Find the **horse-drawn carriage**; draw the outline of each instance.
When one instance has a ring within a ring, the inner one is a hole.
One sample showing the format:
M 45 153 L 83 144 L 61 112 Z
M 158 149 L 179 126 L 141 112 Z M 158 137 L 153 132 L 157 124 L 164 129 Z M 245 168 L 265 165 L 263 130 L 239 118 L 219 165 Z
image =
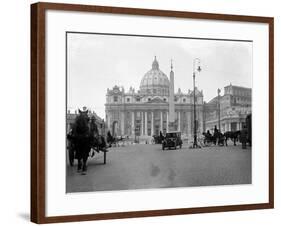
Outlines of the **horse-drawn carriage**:
M 98 131 L 94 116 L 90 119 L 88 115 L 88 111 L 80 111 L 79 109 L 79 114 L 76 118 L 71 130 L 67 135 L 68 144 L 69 162 L 72 167 L 74 163 L 74 159 L 78 159 L 78 163 L 77 170 L 83 172 L 81 173 L 85 173 L 87 169 L 87 161 L 91 151 L 92 150 L 91 158 L 97 152 L 104 152 L 104 164 L 106 164 L 106 158 L 107 146 L 104 137 L 99 134 Z
M 227 145 L 226 140 L 226 138 L 224 134 L 218 131 L 215 131 L 214 134 L 211 134 L 208 129 L 208 131 L 207 132 L 203 132 L 202 134 L 204 138 L 203 137 L 203 142 L 204 146 L 209 146 L 213 144 L 216 145 L 222 146 Z
M 204 146 L 209 146 L 213 144 L 215 145 L 224 146 L 228 146 L 228 140 L 231 140 L 233 143 L 235 147 L 237 143 L 240 139 L 240 137 L 241 131 L 228 131 L 224 133 L 219 132 L 218 130 L 213 133 L 212 135 L 209 131 L 205 132 L 207 133 L 203 132 L 204 139 L 203 140 Z

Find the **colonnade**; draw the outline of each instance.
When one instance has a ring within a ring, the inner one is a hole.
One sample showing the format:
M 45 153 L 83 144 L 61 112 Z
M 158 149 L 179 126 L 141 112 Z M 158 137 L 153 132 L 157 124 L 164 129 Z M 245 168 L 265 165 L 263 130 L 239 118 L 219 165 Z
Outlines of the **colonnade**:
M 118 121 L 119 135 L 135 135 L 146 136 L 159 135 L 160 130 L 163 133 L 169 131 L 169 112 L 166 110 L 150 110 L 142 111 L 135 110 L 133 111 L 121 111 L 120 114 L 121 114 L 117 120 L 112 119 L 109 114 L 107 118 L 107 124 L 108 128 L 111 128 L 113 122 Z M 188 111 L 176 111 L 176 130 L 186 134 L 193 134 L 193 130 L 192 128 L 193 122 L 193 118 L 192 113 L 194 112 Z M 203 121 L 202 123 L 203 118 L 201 112 L 198 112 L 198 119 L 201 125 L 199 130 L 201 133 Z

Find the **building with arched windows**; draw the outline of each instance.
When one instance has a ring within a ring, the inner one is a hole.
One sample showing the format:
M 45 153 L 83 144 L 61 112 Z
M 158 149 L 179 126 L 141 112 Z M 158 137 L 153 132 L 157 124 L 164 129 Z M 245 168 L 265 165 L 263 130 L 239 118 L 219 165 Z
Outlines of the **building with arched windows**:
M 115 86 L 111 89 L 107 89 L 105 109 L 106 117 L 105 121 L 108 130 L 112 131 L 113 135 L 122 136 L 126 135 L 131 136 L 137 135 L 140 136 L 146 136 L 159 135 L 160 131 L 165 134 L 169 129 L 169 122 L 173 122 L 174 125 L 173 130 L 181 131 L 184 135 L 191 136 L 193 133 L 193 91 L 190 90 L 186 93 L 182 92 L 180 88 L 175 94 L 174 91 L 174 73 L 172 63 L 169 78 L 160 68 L 159 63 L 155 57 L 152 63 L 151 69 L 146 72 L 141 79 L 138 91 L 131 87 L 127 92 L 121 87 Z M 197 123 L 198 133 L 203 132 L 204 128 L 204 112 L 203 92 L 196 88 L 195 91 L 196 101 Z
M 224 87 L 224 95 L 215 97 L 205 105 L 205 129 L 212 131 L 215 126 L 223 132 L 230 131 L 234 131 L 241 130 L 246 124 L 246 117 L 252 113 L 252 92 L 251 88 L 248 88 L 239 86 L 235 86 L 231 84 Z
M 97 120 L 98 128 L 103 128 L 102 131 L 110 131 L 113 136 L 148 136 L 159 135 L 160 131 L 164 134 L 168 131 L 180 131 L 182 135 L 191 141 L 194 134 L 194 96 L 193 90 L 189 90 L 185 93 L 180 89 L 174 92 L 174 78 L 176 78 L 172 63 L 169 74 L 169 78 L 160 68 L 159 63 L 155 56 L 150 69 L 143 76 L 140 80 L 140 85 L 138 91 L 131 87 L 126 92 L 123 87 L 115 86 L 111 89 L 107 89 L 106 95 L 105 112 L 105 120 L 96 115 L 94 111 L 89 111 L 89 116 L 94 116 Z M 221 97 L 219 88 L 218 95 L 206 103 L 203 98 L 203 92 L 195 88 L 196 120 L 197 136 L 209 130 L 213 132 L 215 126 L 223 132 L 241 130 L 246 122 L 246 117 L 252 113 L 252 109 L 251 88 L 230 85 L 224 87 L 224 93 Z M 68 132 L 78 113 L 68 110 L 67 115 L 67 130 Z

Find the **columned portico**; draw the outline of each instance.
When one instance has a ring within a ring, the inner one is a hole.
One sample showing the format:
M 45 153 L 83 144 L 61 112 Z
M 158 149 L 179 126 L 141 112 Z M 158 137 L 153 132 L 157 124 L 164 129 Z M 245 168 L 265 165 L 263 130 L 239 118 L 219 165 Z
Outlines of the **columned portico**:
M 146 136 L 159 136 L 161 130 L 162 133 L 176 130 L 188 136 L 192 133 L 192 119 L 190 119 L 192 112 L 192 100 L 193 95 L 189 90 L 188 93 L 182 93 L 179 88 L 178 94 L 174 92 L 174 75 L 173 66 L 171 63 L 170 79 L 160 70 L 158 61 L 155 57 L 150 70 L 146 72 L 141 80 L 139 91 L 131 87 L 126 93 L 123 87 L 115 86 L 111 89 L 107 89 L 106 104 L 106 121 L 108 129 L 111 131 L 113 127 L 113 122 L 118 122 L 115 126 L 118 135 L 135 136 L 144 136 L 142 137 L 147 140 Z M 196 95 L 203 98 L 202 91 L 201 93 L 198 89 Z M 203 103 L 198 103 L 198 113 L 200 109 L 199 105 Z
M 189 108 L 183 109 L 178 109 L 175 113 L 176 119 L 174 128 L 170 128 L 169 123 L 169 118 L 168 105 L 159 107 L 153 107 L 149 108 L 145 103 L 140 109 L 132 110 L 119 111 L 119 119 L 114 115 L 107 111 L 106 119 L 107 117 L 107 126 L 111 132 L 113 128 L 113 122 L 119 122 L 115 126 L 116 134 L 120 135 L 139 136 L 152 136 L 154 135 L 159 136 L 160 132 L 164 133 L 174 131 L 178 131 L 185 135 L 189 136 L 193 134 L 192 131 L 193 125 L 192 112 L 189 111 Z M 202 114 L 198 112 L 198 116 L 199 124 L 198 133 L 202 133 Z M 225 130 L 230 131 L 233 127 L 230 120 L 222 125 Z M 237 122 L 237 128 L 239 128 L 239 124 Z M 138 134 L 136 132 L 138 128 Z

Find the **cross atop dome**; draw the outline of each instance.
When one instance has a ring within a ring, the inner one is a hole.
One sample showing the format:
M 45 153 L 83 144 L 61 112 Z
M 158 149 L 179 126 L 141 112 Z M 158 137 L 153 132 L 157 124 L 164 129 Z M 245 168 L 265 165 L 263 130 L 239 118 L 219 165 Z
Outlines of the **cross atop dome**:
M 152 64 L 152 69 L 157 70 L 159 69 L 159 64 L 156 58 L 156 57 L 155 55 L 154 60 Z

